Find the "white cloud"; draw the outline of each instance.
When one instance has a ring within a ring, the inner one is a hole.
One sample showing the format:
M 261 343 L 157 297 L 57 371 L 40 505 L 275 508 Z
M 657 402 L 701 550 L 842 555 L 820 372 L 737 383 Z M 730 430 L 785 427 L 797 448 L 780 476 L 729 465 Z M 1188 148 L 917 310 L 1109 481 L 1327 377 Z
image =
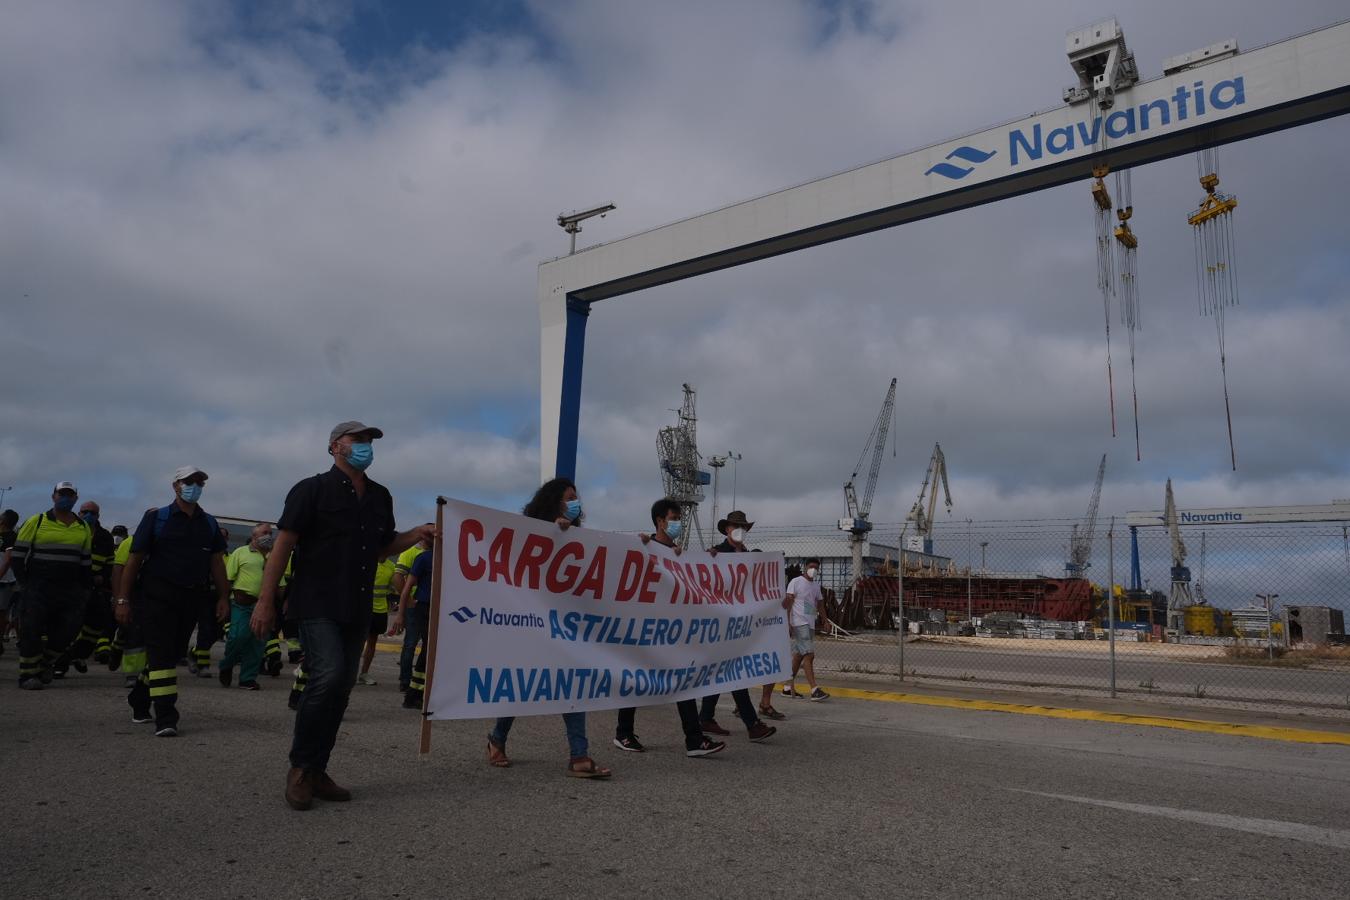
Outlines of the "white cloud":
M 461 494 L 515 509 L 534 486 L 537 371 L 536 261 L 566 247 L 551 216 L 596 200 L 615 199 L 619 212 L 586 228 L 583 244 L 674 219 L 1053 104 L 1068 76 L 1059 35 L 1083 17 L 1076 4 L 874 4 L 867 28 L 846 14 L 826 37 L 823 7 L 766 2 L 737 4 L 539 4 L 535 15 L 554 52 L 542 54 L 528 35 L 475 37 L 449 53 L 420 49 L 371 69 L 350 65 L 320 4 L 269 21 L 266 41 L 242 37 L 216 5 L 22 5 L 0 36 L 0 347 L 10 388 L 0 398 L 0 477 L 23 510 L 37 506 L 56 477 L 76 477 L 121 519 L 160 499 L 169 470 L 187 458 L 211 470 L 211 507 L 223 513 L 274 515 L 289 483 L 324 466 L 323 442 L 331 423 L 356 415 L 388 429 L 374 474 L 390 483 L 408 516 L 427 516 L 436 493 Z M 1198 191 L 1189 159 L 1151 166 L 1135 175 L 1145 315 L 1138 370 L 1146 462 L 1132 463 L 1123 331 L 1114 346 L 1120 439 L 1107 434 L 1100 302 L 1093 283 L 1090 208 L 1077 185 L 603 303 L 592 316 L 583 418 L 582 486 L 594 525 L 633 526 L 659 489 L 653 441 L 687 379 L 699 387 L 704 451 L 740 450 L 740 499 L 760 520 L 829 522 L 842 513 L 839 494 L 891 376 L 902 379 L 897 459 L 887 459 L 877 518 L 903 515 L 935 439 L 948 451 L 961 516 L 1077 515 L 1099 454 L 1109 447 L 1115 508 L 1153 505 L 1165 475 L 1176 474 L 1187 502 L 1314 502 L 1350 493 L 1342 403 L 1350 313 L 1339 212 L 1324 192 L 1348 126 L 1332 121 L 1224 150 L 1225 181 L 1239 193 L 1244 305 L 1230 319 L 1229 352 L 1241 470 L 1228 475 L 1212 326 L 1194 313 L 1187 211 Z M 1235 31 L 1246 46 L 1336 20 L 1340 7 L 1147 3 L 1118 9 L 1142 68 Z

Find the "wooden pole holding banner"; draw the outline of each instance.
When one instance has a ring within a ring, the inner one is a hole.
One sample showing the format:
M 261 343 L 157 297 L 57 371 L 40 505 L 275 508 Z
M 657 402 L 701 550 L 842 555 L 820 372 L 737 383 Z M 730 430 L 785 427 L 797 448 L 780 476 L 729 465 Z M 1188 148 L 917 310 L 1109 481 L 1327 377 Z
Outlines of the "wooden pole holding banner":
M 442 577 L 440 548 L 442 543 L 443 513 L 447 499 L 438 495 L 436 517 L 436 536 L 431 547 L 427 552 L 433 553 L 432 580 L 428 618 L 428 632 L 424 649 L 427 656 L 427 666 L 424 675 L 423 701 L 420 740 L 419 758 L 425 760 L 429 758 L 431 739 L 431 732 L 428 706 L 434 680 L 438 629 L 440 620 L 441 590 Z

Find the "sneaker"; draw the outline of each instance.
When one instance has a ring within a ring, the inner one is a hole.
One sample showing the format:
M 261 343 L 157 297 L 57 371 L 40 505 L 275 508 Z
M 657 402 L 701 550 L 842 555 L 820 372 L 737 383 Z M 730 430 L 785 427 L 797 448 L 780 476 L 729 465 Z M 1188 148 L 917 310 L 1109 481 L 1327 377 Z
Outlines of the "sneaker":
M 87 673 L 88 669 L 87 663 L 83 660 L 76 659 L 72 661 L 72 665 L 78 673 L 84 674 Z
M 290 694 L 287 705 L 290 710 L 294 711 L 298 710 L 301 697 L 301 692 L 292 690 Z
M 43 673 L 46 677 L 43 683 L 49 683 L 53 679 L 63 679 L 68 671 L 68 666 L 62 664 L 54 666 Z
M 830 695 L 817 686 L 812 691 L 809 697 L 810 701 L 821 701 L 829 699 Z
M 23 690 L 27 690 L 31 691 L 38 690 L 42 690 L 45 686 L 39 677 L 29 677 L 20 680 L 19 687 Z
M 724 742 L 714 740 L 704 737 L 699 745 L 693 749 L 686 748 L 686 756 L 695 758 L 708 756 L 722 751 L 726 746 Z
M 639 741 L 636 736 L 631 736 L 620 739 L 616 737 L 613 741 L 614 746 L 623 751 L 639 753 L 645 752 L 645 748 Z
M 358 677 L 358 684 L 369 686 L 376 686 L 377 682 L 375 678 L 368 673 L 363 672 Z
M 257 681 L 246 681 L 248 682 L 241 681 L 238 688 L 249 691 L 260 691 L 260 686 Z
M 199 667 L 195 674 L 197 677 L 204 678 L 208 678 L 212 677 L 212 673 L 209 670 L 209 665 L 204 667 Z
M 185 658 L 184 659 L 180 659 L 179 664 L 186 662 L 187 668 L 190 674 L 194 675 L 198 674 L 199 667 L 194 658 Z
M 421 697 L 416 695 L 410 690 L 404 697 L 402 704 L 402 708 L 407 709 L 421 710 L 423 705 Z
M 280 657 L 277 657 L 267 663 L 266 668 L 267 674 L 271 677 L 279 677 L 283 667 Z
M 108 653 L 106 663 L 109 670 L 115 672 L 120 668 L 123 656 L 122 650 L 113 650 Z
M 227 688 L 231 686 L 233 678 L 233 674 L 232 669 L 222 667 L 219 672 L 218 676 L 221 686 Z
M 712 734 L 721 736 L 725 736 L 731 733 L 720 725 L 713 719 L 700 722 L 701 731 L 705 734 Z
M 130 690 L 136 686 L 139 680 L 139 676 L 134 674 L 129 674 L 124 677 L 124 683 L 123 685 L 124 689 Z
M 776 727 L 767 725 L 760 720 L 748 728 L 748 734 L 750 741 L 758 743 L 766 741 L 776 733 Z
M 792 698 L 800 698 L 804 696 L 796 691 L 794 685 L 786 685 L 781 689 L 782 696 Z
M 59 675 L 55 675 L 53 671 L 49 669 L 43 669 L 37 677 L 43 685 L 47 685 L 51 683 L 55 677 L 60 677 Z
M 149 724 L 153 722 L 153 718 L 149 712 L 142 714 L 133 711 L 131 722 L 134 724 Z
M 108 661 L 110 651 L 106 650 L 100 650 L 95 652 L 92 658 L 94 663 L 101 665 L 106 665 Z
M 158 729 L 154 732 L 156 737 L 178 737 L 178 731 L 175 726 L 166 726 Z

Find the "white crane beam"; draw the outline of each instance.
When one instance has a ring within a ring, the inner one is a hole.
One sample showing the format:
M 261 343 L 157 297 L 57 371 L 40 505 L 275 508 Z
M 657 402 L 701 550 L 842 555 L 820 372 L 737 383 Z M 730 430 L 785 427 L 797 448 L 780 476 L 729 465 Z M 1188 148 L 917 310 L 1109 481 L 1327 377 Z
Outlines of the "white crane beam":
M 1118 90 L 1110 111 L 1091 104 L 1067 105 L 744 202 L 540 264 L 538 289 L 541 317 L 541 473 L 574 475 L 586 320 L 593 302 L 881 229 L 1087 178 L 1093 165 L 1105 160 L 1115 168 L 1126 168 L 1350 112 L 1350 23 L 1343 23 Z

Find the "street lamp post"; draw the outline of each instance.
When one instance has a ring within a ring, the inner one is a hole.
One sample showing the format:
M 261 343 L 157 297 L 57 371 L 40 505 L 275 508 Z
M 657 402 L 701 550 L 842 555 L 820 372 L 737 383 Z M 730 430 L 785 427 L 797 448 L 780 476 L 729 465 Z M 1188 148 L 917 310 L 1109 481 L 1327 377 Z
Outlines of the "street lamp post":
M 975 566 L 967 564 L 966 569 L 966 622 L 975 622 L 975 607 L 971 597 L 971 586 L 970 582 L 971 570 Z M 966 519 L 966 539 L 968 542 L 971 538 L 971 523 L 970 519 Z
M 1264 602 L 1266 610 L 1268 659 L 1273 660 L 1273 647 L 1274 641 L 1272 623 L 1272 609 L 1274 600 L 1278 598 L 1280 594 L 1274 593 L 1268 594 L 1257 594 L 1256 597 Z

